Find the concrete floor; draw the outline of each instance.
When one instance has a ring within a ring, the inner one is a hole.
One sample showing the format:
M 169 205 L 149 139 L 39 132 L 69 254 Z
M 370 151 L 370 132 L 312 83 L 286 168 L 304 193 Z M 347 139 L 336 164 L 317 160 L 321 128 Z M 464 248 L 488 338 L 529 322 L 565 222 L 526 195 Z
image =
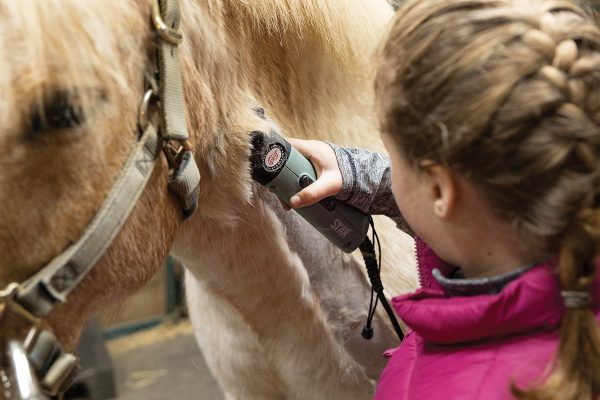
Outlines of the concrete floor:
M 220 400 L 224 398 L 222 392 L 208 369 L 200 352 L 193 336 L 191 327 L 188 320 L 175 325 L 158 327 L 154 329 L 111 341 L 107 345 L 112 358 L 118 393 L 117 400 L 192 400 Z

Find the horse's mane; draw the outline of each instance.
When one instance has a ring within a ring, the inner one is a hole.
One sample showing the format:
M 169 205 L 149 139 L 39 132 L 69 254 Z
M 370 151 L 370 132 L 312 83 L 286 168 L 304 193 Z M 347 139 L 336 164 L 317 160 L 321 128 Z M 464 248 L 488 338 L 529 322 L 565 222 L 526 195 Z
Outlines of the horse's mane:
M 255 25 L 252 29 L 278 36 L 283 44 L 293 45 L 295 40 L 314 38 L 320 41 L 324 50 L 337 56 L 337 61 L 344 63 L 351 63 L 354 68 L 357 59 L 367 56 L 372 52 L 373 44 L 381 35 L 382 21 L 386 21 L 389 15 L 388 10 L 381 10 L 382 3 L 374 2 L 339 0 L 262 0 L 258 1 L 248 0 L 227 0 L 230 6 L 229 11 L 244 16 L 238 20 Z

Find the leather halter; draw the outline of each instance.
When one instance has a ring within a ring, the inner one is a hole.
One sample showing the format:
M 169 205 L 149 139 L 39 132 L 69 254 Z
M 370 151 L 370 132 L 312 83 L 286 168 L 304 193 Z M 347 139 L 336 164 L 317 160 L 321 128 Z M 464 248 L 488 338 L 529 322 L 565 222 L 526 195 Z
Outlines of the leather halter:
M 93 267 L 110 245 L 124 224 L 148 182 L 159 154 L 163 151 L 170 166 L 169 189 L 180 198 L 183 220 L 192 215 L 197 206 L 199 191 L 200 174 L 192 153 L 185 118 L 182 82 L 177 47 L 181 40 L 179 6 L 177 0 L 152 0 L 152 20 L 157 33 L 157 55 L 155 65 L 147 78 L 147 90 L 143 97 L 138 114 L 139 135 L 127 160 L 107 197 L 79 240 L 71 245 L 33 276 L 21 284 L 12 283 L 5 289 L 0 291 L 0 343 L 6 350 L 0 359 L 0 381 L 4 386 L 5 395 L 12 393 L 18 399 L 45 399 L 46 395 L 55 396 L 63 391 L 77 370 L 78 359 L 74 356 L 62 351 L 54 335 L 47 330 L 41 318 L 48 314 L 57 302 L 64 302 L 69 294 Z M 25 338 L 7 337 L 7 326 L 16 322 L 21 326 L 29 327 Z M 160 127 L 155 127 L 148 115 L 151 101 L 157 104 L 151 109 L 160 112 Z

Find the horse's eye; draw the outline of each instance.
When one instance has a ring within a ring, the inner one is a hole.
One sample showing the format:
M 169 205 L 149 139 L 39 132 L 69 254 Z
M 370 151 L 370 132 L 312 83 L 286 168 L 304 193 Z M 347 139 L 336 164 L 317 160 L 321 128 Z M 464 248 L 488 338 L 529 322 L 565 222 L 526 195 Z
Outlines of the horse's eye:
M 55 92 L 38 105 L 32 108 L 29 118 L 29 124 L 28 135 L 32 138 L 44 133 L 72 128 L 74 128 L 85 122 L 85 118 L 82 107 L 76 103 L 78 99 L 67 92 Z

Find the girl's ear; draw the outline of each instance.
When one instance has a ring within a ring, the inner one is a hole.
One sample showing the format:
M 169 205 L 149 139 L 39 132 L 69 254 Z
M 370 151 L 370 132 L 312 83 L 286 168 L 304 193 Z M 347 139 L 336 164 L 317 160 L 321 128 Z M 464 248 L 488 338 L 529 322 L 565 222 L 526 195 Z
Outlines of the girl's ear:
M 454 178 L 450 170 L 440 165 L 432 165 L 425 169 L 429 179 L 431 198 L 431 203 L 433 207 L 434 214 L 439 218 L 447 219 L 453 213 L 458 193 L 457 183 Z

